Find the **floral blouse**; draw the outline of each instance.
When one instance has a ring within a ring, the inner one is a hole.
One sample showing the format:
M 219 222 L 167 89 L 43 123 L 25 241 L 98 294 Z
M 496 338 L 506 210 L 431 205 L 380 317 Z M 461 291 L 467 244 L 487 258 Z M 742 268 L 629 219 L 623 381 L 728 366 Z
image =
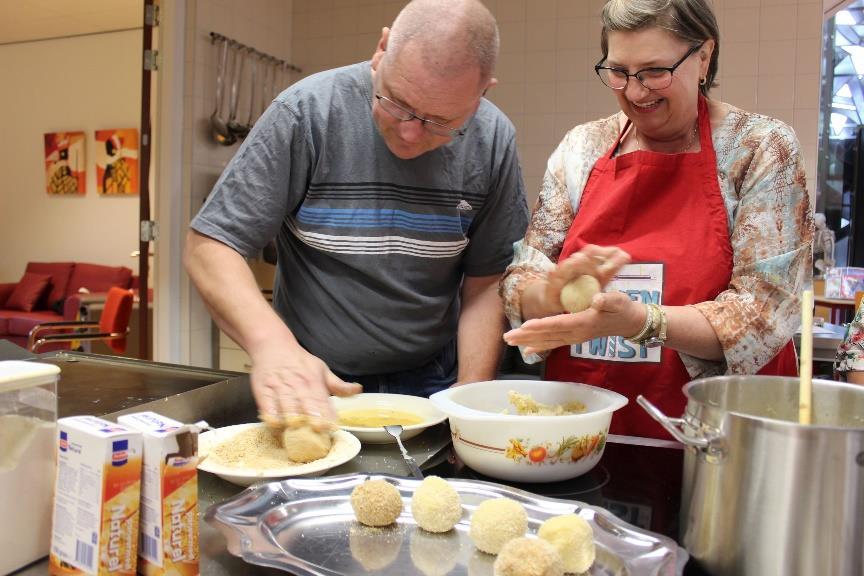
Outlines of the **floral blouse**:
M 693 304 L 712 324 L 724 351 L 723 361 L 704 360 L 678 353 L 692 378 L 723 374 L 753 374 L 766 364 L 789 342 L 800 323 L 800 294 L 812 281 L 812 248 L 814 225 L 799 144 L 792 128 L 778 120 L 723 104 L 729 112 L 711 132 L 716 155 L 718 179 L 725 206 L 733 255 L 732 277 L 729 286 L 712 301 Z M 596 161 L 612 147 L 618 135 L 620 115 L 576 126 L 566 135 L 548 161 L 540 192 L 525 238 L 515 244 L 514 259 L 502 278 L 500 291 L 508 319 L 514 328 L 521 325 L 521 291 L 527 280 L 540 277 L 557 262 L 564 240 L 579 207 L 581 194 Z M 528 363 L 542 360 L 542 356 L 522 354 Z
M 843 342 L 838 349 L 835 360 L 835 364 L 834 368 L 836 372 L 845 373 L 851 371 L 864 371 L 864 313 L 864 306 L 859 306 L 854 318 L 847 328 L 846 334 Z

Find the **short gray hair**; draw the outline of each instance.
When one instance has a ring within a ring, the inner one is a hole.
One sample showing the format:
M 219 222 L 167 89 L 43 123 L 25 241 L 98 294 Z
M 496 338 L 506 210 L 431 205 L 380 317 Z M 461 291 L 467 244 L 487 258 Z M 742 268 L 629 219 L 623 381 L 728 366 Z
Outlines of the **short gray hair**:
M 604 6 L 601 13 L 602 28 L 601 37 L 601 48 L 604 61 L 608 55 L 608 31 L 632 31 L 655 27 L 667 30 L 682 40 L 692 45 L 697 45 L 709 39 L 714 39 L 715 45 L 706 76 L 706 83 L 700 86 L 700 92 L 705 96 L 714 85 L 718 67 L 720 46 L 719 31 L 711 0 L 609 0 Z
M 475 65 L 479 70 L 482 82 L 488 81 L 493 75 L 500 43 L 498 28 L 494 17 L 480 0 L 413 0 L 404 7 L 393 23 L 390 31 L 385 58 L 395 58 L 403 47 L 415 41 L 421 46 L 424 62 L 431 71 L 443 75 L 449 75 L 464 71 L 467 66 Z

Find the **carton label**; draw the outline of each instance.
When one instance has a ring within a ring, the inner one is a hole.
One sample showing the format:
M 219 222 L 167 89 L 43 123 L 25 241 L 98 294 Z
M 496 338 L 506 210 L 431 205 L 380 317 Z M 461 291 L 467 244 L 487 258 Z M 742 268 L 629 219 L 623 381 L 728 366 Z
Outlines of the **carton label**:
M 104 427 L 90 426 L 94 422 L 75 418 L 59 420 L 58 465 L 55 487 L 53 529 L 49 565 L 50 574 L 59 575 L 134 575 L 136 571 L 142 462 L 140 434 L 115 425 L 110 437 L 102 435 Z M 63 420 L 75 421 L 76 426 Z

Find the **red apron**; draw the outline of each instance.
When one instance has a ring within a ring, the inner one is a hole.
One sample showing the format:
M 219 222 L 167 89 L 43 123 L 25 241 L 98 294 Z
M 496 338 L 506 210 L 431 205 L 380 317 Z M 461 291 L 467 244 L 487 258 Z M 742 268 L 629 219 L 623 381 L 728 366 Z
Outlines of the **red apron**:
M 733 268 L 733 257 L 724 202 L 719 188 L 707 101 L 700 96 L 698 110 L 701 151 L 696 153 L 664 154 L 641 150 L 613 157 L 630 124 L 629 120 L 610 150 L 597 161 L 583 191 L 578 212 L 565 239 L 559 261 L 580 250 L 587 244 L 618 247 L 629 253 L 641 272 L 627 275 L 633 289 L 626 290 L 631 299 L 673 306 L 709 301 L 728 288 Z M 681 389 L 690 379 L 677 351 L 665 347 L 650 349 L 633 344 L 620 337 L 607 337 L 570 347 L 561 347 L 553 351 L 546 362 L 545 377 L 550 380 L 582 382 L 617 391 L 629 399 L 629 405 L 614 414 L 610 433 L 669 439 L 669 435 L 634 400 L 641 393 L 669 416 L 680 416 L 684 411 L 686 399 Z M 760 374 L 797 375 L 795 352 L 790 341 L 772 361 L 760 370 Z M 644 277 L 645 286 L 638 286 Z

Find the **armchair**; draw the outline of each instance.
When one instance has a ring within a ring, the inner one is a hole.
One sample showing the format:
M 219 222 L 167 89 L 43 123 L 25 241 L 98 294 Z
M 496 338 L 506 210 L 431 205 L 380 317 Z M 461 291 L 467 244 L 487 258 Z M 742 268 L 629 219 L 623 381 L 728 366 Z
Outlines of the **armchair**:
M 130 318 L 133 305 L 133 291 L 113 286 L 108 292 L 103 313 L 100 318 L 99 322 L 83 321 L 69 321 L 43 322 L 33 327 L 28 336 L 28 349 L 36 353 L 42 345 L 52 342 L 89 341 L 98 340 L 104 341 L 115 353 L 122 354 L 125 350 Z M 69 330 L 73 332 L 53 333 L 40 336 L 43 331 Z

